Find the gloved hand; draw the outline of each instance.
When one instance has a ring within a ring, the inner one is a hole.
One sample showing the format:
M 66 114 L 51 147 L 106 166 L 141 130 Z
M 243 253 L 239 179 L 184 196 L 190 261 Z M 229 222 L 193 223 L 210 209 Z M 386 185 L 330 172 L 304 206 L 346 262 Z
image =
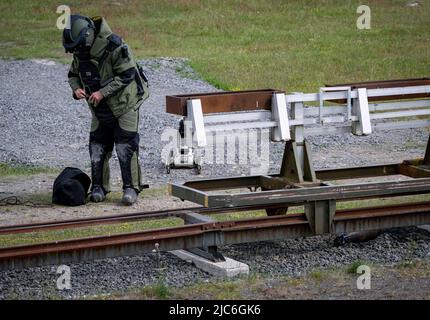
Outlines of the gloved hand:
M 79 100 L 80 99 L 82 99 L 86 97 L 86 94 L 84 89 L 80 88 L 79 88 L 75 90 L 74 93 L 75 98 Z
M 89 102 L 95 105 L 95 106 L 103 99 L 103 95 L 100 90 L 98 91 L 97 91 L 91 94 L 91 96 L 89 98 Z

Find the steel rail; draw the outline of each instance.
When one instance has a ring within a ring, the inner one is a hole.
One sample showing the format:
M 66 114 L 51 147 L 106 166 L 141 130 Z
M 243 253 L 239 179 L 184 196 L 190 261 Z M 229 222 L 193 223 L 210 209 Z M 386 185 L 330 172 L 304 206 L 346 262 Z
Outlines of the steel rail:
M 105 258 L 139 254 L 156 250 L 165 251 L 201 247 L 211 245 L 217 246 L 258 241 L 278 240 L 287 238 L 314 235 L 305 214 L 291 214 L 287 215 L 228 221 L 199 223 L 167 228 L 142 231 L 138 232 L 66 240 L 44 243 L 0 248 L 0 270 L 50 264 L 59 264 L 88 261 Z M 330 232 L 336 234 L 347 231 L 357 231 L 425 224 L 430 223 L 430 202 L 419 202 L 406 204 L 343 210 L 338 210 L 335 215 Z
M 128 222 L 141 219 L 154 218 L 166 218 L 174 216 L 183 211 L 187 211 L 200 212 L 198 211 L 204 207 L 190 207 L 192 208 L 173 209 L 142 212 L 130 213 L 114 215 L 109 215 L 101 217 L 92 217 L 76 219 L 58 220 L 35 223 L 27 224 L 12 225 L 0 226 L 0 235 L 5 234 L 21 233 L 47 230 L 53 230 L 69 228 L 75 228 L 96 225 L 108 224 L 124 222 Z
M 77 228 L 98 225 L 111 224 L 137 221 L 147 219 L 178 217 L 183 213 L 188 212 L 193 212 L 201 214 L 217 214 L 229 212 L 233 212 L 257 210 L 271 208 L 278 208 L 283 206 L 278 204 L 279 205 L 265 206 L 246 206 L 231 208 L 217 208 L 195 207 L 162 210 L 141 212 L 130 213 L 113 215 L 109 215 L 101 217 L 92 217 L 77 219 L 73 219 L 49 221 L 37 223 L 13 225 L 0 226 L 0 235 L 31 232 L 42 231 L 46 231 L 71 228 Z

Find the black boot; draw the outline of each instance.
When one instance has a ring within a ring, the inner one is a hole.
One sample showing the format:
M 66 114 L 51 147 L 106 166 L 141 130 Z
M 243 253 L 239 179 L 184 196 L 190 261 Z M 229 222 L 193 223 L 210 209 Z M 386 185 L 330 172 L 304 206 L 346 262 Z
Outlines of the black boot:
M 101 202 L 105 200 L 106 198 L 105 193 L 102 187 L 98 186 L 94 186 L 92 190 L 90 200 L 93 202 Z
M 131 205 L 136 202 L 137 198 L 137 192 L 132 188 L 126 188 L 124 191 L 122 201 L 122 203 L 127 205 Z

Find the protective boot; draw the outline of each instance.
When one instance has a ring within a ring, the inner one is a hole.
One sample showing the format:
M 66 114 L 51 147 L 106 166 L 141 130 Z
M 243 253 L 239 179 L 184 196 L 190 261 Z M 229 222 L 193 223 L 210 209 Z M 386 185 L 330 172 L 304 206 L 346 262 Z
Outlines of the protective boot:
M 136 202 L 137 198 L 137 192 L 132 188 L 126 188 L 124 191 L 122 201 L 122 203 L 127 205 L 131 205 Z
M 105 194 L 102 187 L 98 186 L 94 186 L 92 190 L 90 200 L 94 202 L 101 202 L 105 200 L 106 198 Z

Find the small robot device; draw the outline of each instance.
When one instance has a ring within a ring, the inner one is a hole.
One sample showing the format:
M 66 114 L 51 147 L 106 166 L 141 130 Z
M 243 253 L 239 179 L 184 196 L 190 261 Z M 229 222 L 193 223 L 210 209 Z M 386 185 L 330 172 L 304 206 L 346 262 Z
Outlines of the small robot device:
M 170 151 L 165 161 L 165 165 L 167 174 L 169 174 L 171 169 L 196 169 L 198 175 L 201 173 L 202 165 L 201 157 L 198 153 L 196 149 L 191 146 L 184 145 L 184 122 L 182 118 L 179 123 L 178 146 Z

